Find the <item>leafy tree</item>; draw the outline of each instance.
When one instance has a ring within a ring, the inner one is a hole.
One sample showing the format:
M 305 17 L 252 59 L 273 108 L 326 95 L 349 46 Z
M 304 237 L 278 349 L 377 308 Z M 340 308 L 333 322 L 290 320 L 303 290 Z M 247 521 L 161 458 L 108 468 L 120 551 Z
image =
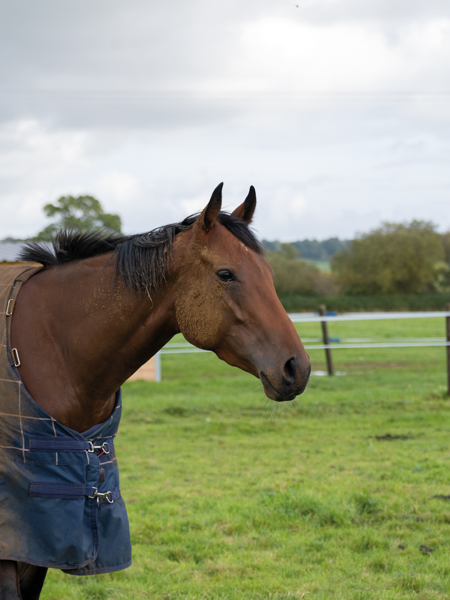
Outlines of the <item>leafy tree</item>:
M 332 259 L 332 269 L 345 291 L 354 294 L 418 293 L 435 289 L 434 285 L 444 256 L 444 251 L 441 237 L 436 231 L 432 223 L 415 220 L 408 224 L 384 223 L 381 227 L 360 236 L 352 242 L 351 246 L 336 253 Z
M 446 232 L 441 235 L 442 242 L 444 254 L 444 262 L 439 264 L 438 271 L 436 279 L 435 286 L 436 291 L 443 292 L 450 291 L 450 232 Z
M 55 220 L 46 227 L 33 238 L 35 241 L 50 241 L 55 234 L 61 229 L 85 231 L 101 229 L 108 233 L 121 233 L 121 219 L 119 215 L 105 212 L 100 202 L 92 196 L 82 196 L 74 197 L 69 195 L 60 197 L 54 205 L 50 203 L 44 206 L 43 210 L 49 218 L 55 218 Z
M 445 232 L 441 237 L 444 250 L 444 259 L 446 263 L 450 266 L 450 232 Z

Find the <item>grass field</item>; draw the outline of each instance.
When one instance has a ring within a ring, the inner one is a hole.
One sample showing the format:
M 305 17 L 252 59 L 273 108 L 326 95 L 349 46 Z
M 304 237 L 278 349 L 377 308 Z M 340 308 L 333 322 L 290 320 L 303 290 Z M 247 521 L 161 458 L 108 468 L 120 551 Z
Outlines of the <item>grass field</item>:
M 307 261 L 305 262 L 311 262 L 315 264 L 321 271 L 327 272 L 331 272 L 331 265 L 329 261 L 312 260 L 304 259 L 302 259 Z
M 291 404 L 278 406 L 265 400 L 259 381 L 222 363 L 212 354 L 170 355 L 162 357 L 163 383 L 153 384 L 138 382 L 124 385 L 124 415 L 116 445 L 121 471 L 121 489 L 128 506 L 135 562 L 129 570 L 108 575 L 76 578 L 51 570 L 42 597 L 46 600 L 182 599 L 361 600 L 450 598 L 450 403 L 445 394 L 445 348 L 334 351 L 337 370 L 347 373 L 344 377 L 312 377 L 306 393 Z M 444 335 L 443 318 L 402 321 L 336 323 L 331 330 L 331 336 L 387 339 Z M 299 324 L 299 333 L 308 338 L 319 334 L 319 324 Z M 323 351 L 312 352 L 313 370 L 325 370 Z

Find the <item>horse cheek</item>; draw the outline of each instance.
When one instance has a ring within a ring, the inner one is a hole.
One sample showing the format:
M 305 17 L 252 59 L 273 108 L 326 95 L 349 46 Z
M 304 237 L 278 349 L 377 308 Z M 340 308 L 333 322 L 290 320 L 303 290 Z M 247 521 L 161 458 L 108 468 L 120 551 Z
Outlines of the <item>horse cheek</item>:
M 202 349 L 214 349 L 220 341 L 222 331 L 225 325 L 223 303 L 219 295 L 216 290 L 212 290 L 207 295 L 199 290 L 193 289 L 181 295 L 175 305 L 178 324 L 180 330 L 188 342 Z

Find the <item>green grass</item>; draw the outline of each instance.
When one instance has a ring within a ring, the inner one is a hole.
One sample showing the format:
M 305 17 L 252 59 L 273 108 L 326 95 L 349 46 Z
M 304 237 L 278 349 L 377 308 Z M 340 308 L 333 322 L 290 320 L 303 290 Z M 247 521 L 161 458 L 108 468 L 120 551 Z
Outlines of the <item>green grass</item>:
M 265 400 L 259 381 L 218 361 L 212 354 L 168 355 L 162 358 L 163 383 L 157 384 L 138 382 L 124 385 L 124 415 L 116 445 L 121 471 L 121 489 L 128 506 L 133 544 L 133 566 L 125 571 L 108 575 L 76 578 L 51 570 L 42 593 L 45 600 L 184 599 L 250 600 L 325 599 L 361 600 L 450 598 L 450 502 L 433 496 L 450 494 L 450 402 L 445 395 L 445 348 L 397 349 L 383 350 L 344 350 L 333 352 L 336 368 L 347 376 L 312 378 L 306 393 L 292 404 L 279 406 Z M 443 319 L 404 321 L 334 323 L 330 334 L 337 337 L 374 337 L 382 339 L 444 335 Z M 305 338 L 319 335 L 318 323 L 298 326 Z M 323 351 L 311 352 L 314 370 L 325 370 Z M 376 439 L 389 433 L 402 439 Z

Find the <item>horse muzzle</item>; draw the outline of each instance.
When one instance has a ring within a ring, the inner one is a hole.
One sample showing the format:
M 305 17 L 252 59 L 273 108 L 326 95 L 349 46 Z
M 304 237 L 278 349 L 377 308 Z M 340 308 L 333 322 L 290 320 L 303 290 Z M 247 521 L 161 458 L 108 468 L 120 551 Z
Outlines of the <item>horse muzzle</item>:
M 305 389 L 308 382 L 311 370 L 311 365 L 308 358 L 307 364 L 301 363 L 297 357 L 291 357 L 285 364 L 281 372 L 274 372 L 273 367 L 260 372 L 260 377 L 266 396 L 274 401 L 281 402 L 290 401 L 302 393 Z

